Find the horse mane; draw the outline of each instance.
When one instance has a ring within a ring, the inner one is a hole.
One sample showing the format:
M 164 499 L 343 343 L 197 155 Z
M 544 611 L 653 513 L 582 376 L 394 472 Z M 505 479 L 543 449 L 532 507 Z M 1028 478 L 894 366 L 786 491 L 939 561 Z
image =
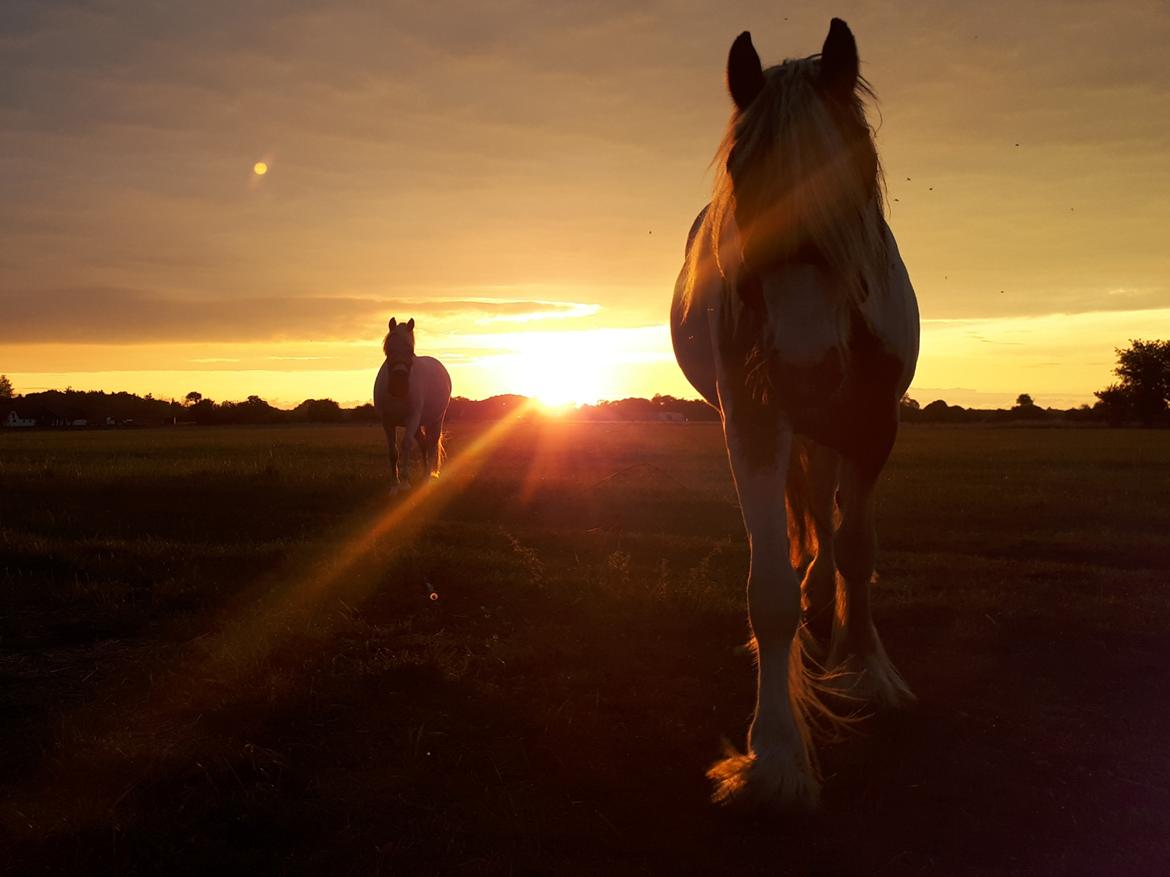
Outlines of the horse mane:
M 799 229 L 805 240 L 819 252 L 831 270 L 846 279 L 846 305 L 860 306 L 872 292 L 883 293 L 888 282 L 888 260 L 884 231 L 884 178 L 864 105 L 877 102 L 870 84 L 860 76 L 850 102 L 833 109 L 819 91 L 820 54 L 801 59 L 787 60 L 764 71 L 765 87 L 744 112 L 735 111 L 713 160 L 715 176 L 712 198 L 687 256 L 688 280 L 683 307 L 687 310 L 704 261 L 710 257 L 722 276 L 727 277 L 720 251 L 723 230 L 735 216 L 736 201 L 731 171 L 751 168 L 753 189 L 772 220 L 781 219 L 785 228 Z M 854 148 L 841 131 L 842 118 L 856 122 L 873 155 L 872 178 L 867 178 Z M 726 302 L 735 314 L 741 310 L 737 301 Z

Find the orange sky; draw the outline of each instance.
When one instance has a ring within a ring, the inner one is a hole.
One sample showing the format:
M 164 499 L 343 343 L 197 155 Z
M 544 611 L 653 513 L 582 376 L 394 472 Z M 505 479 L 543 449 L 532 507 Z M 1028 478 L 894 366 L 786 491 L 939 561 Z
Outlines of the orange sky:
M 722 73 L 730 40 L 749 28 L 766 63 L 819 50 L 830 12 L 771 4 L 687 2 L 665 4 L 451 3 L 80 3 L 4 0 L 0 19 L 0 366 L 21 392 L 59 386 L 238 399 L 254 393 L 282 406 L 325 395 L 348 404 L 367 400 L 387 317 L 417 318 L 419 350 L 444 359 L 460 396 L 520 392 L 582 400 L 663 392 L 694 396 L 674 365 L 664 320 L 686 233 L 710 186 L 707 167 L 729 113 Z M 1134 337 L 1170 337 L 1170 64 L 1170 8 L 1164 3 L 843 3 L 830 10 L 849 21 L 882 104 L 878 146 L 887 170 L 892 223 L 919 295 L 924 321 L 923 352 L 912 396 L 969 404 L 1003 404 L 1025 391 L 1047 406 L 1080 403 L 1109 381 L 1114 349 Z

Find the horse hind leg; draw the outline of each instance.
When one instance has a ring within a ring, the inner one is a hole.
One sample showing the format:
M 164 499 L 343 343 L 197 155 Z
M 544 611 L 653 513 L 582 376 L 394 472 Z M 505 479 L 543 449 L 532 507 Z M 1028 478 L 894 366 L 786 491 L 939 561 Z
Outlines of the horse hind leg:
M 403 433 L 400 451 L 399 478 L 399 485 L 401 490 L 409 490 L 411 486 L 410 478 L 412 442 L 419 442 L 420 424 L 419 417 L 416 415 L 407 417 Z
M 430 478 L 438 478 L 445 456 L 443 426 L 441 422 L 427 427 L 426 434 L 426 458 L 428 462 Z
M 805 639 L 805 646 L 819 661 L 825 658 L 832 636 L 836 597 L 836 573 L 833 543 L 835 501 L 840 461 L 838 453 L 832 449 L 808 440 L 796 440 L 801 443 L 794 448 L 791 459 L 789 479 L 786 489 L 793 566 L 798 568 L 810 559 L 801 584 L 802 632 Z
M 421 459 L 424 473 L 429 471 L 430 464 L 428 459 L 429 445 L 427 435 L 427 431 L 424 427 L 420 426 L 415 434 L 415 438 Z
M 876 540 L 874 524 L 876 473 L 873 467 L 847 460 L 842 468 L 841 485 L 842 519 L 833 541 L 837 569 L 836 610 L 832 641 L 827 666 L 831 672 L 828 684 L 845 698 L 885 709 L 907 705 L 915 699 L 906 682 L 887 655 L 872 620 L 870 602 L 876 550 Z

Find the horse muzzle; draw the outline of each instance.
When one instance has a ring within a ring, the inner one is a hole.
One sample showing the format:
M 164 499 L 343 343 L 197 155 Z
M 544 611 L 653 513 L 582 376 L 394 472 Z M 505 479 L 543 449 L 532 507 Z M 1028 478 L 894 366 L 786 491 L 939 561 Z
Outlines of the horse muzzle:
M 830 403 L 840 393 L 845 381 L 845 362 L 839 350 L 827 351 L 820 362 L 810 365 L 790 363 L 774 356 L 769 363 L 768 373 L 771 393 L 781 406 L 790 410 L 803 410 L 820 408 Z

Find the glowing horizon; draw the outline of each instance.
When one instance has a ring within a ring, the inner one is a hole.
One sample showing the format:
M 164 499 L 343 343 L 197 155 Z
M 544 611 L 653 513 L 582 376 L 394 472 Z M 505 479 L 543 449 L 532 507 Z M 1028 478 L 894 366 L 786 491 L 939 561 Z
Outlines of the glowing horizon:
M 939 397 L 954 405 L 993 407 L 1011 404 L 1019 393 L 1027 392 L 1043 407 L 1065 408 L 1095 401 L 1092 392 L 1113 382 L 1114 347 L 1126 346 L 1131 338 L 1149 337 L 1151 327 L 1170 326 L 1170 308 L 1145 311 L 1113 311 L 992 319 L 924 320 L 922 354 L 910 395 L 924 404 Z M 436 341 L 459 345 L 459 349 L 424 347 L 425 327 L 419 329 L 419 355 L 437 355 L 452 373 L 455 395 L 475 399 L 504 394 L 524 395 L 553 408 L 656 394 L 698 398 L 675 364 L 665 324 L 621 329 L 605 328 L 439 336 Z M 180 400 L 193 390 L 218 401 L 240 401 L 255 393 L 279 408 L 291 408 L 308 398 L 330 398 L 348 407 L 369 402 L 374 376 L 381 362 L 380 338 L 353 342 L 273 344 L 283 355 L 252 351 L 247 357 L 210 355 L 187 359 L 189 368 L 171 370 L 121 369 L 102 371 L 9 373 L 18 394 L 64 388 L 132 392 Z M 970 362 L 985 360 L 981 387 L 969 386 Z M 296 370 L 261 367 L 275 359 Z M 217 347 L 198 351 L 211 354 L 231 352 Z M 335 369 L 321 368 L 326 363 L 347 366 Z

